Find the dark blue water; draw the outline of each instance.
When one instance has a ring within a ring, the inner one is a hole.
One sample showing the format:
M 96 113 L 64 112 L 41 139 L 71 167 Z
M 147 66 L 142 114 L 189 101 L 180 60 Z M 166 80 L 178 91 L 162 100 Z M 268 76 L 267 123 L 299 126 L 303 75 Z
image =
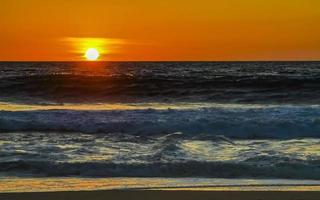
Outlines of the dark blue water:
M 131 62 L 91 63 L 79 62 L 57 63 L 0 63 L 0 95 L 1 99 L 13 101 L 29 101 L 29 103 L 37 103 L 45 101 L 62 103 L 69 102 L 171 102 L 175 103 L 180 101 L 187 102 L 252 103 L 297 103 L 316 104 L 320 102 L 320 62 L 240 62 L 236 63 L 228 62 Z

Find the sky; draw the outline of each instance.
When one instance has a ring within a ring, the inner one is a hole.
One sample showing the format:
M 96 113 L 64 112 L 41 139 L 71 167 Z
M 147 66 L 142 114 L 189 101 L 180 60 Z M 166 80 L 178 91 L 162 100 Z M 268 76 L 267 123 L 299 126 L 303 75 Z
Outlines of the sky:
M 87 48 L 95 48 L 99 51 L 101 60 L 118 61 L 233 61 L 260 60 L 320 60 L 320 0 L 173 0 L 0 0 L 0 61 L 52 61 L 85 60 L 84 55 Z

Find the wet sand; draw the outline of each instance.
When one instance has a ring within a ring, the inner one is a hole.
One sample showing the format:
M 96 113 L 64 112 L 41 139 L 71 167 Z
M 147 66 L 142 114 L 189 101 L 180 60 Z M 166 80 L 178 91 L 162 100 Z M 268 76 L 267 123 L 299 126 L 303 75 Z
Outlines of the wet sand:
M 213 199 L 220 200 L 278 200 L 316 200 L 320 199 L 320 185 L 318 181 L 306 180 L 261 180 L 239 179 L 235 180 L 223 179 L 204 179 L 184 178 L 180 179 L 174 178 L 96 178 L 4 178 L 0 180 L 0 200 L 97 200 L 104 200 L 108 199 L 115 200 L 142 200 L 147 199 L 158 200 L 174 200 L 179 199 L 190 200 L 188 199 L 205 200 Z

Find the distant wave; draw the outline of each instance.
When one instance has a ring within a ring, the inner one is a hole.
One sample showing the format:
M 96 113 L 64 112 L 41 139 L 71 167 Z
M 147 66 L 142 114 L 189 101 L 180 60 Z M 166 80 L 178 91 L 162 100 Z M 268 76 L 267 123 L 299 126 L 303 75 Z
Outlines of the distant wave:
M 96 133 L 106 134 L 115 133 L 121 133 L 137 135 L 164 135 L 176 132 L 182 132 L 184 137 L 207 137 L 219 135 L 223 135 L 230 138 L 250 139 L 265 138 L 304 138 L 309 137 L 320 138 L 320 106 L 279 106 L 255 108 L 245 107 L 241 108 L 227 108 L 223 107 L 219 108 L 179 109 L 174 109 L 160 110 L 154 109 L 130 110 L 85 111 L 77 110 L 42 110 L 20 111 L 0 111 L 0 132 L 25 131 L 42 131 Z
M 56 102 L 110 102 L 143 101 L 198 101 L 221 102 L 260 102 L 269 103 L 282 101 L 296 103 L 303 102 L 307 103 L 320 102 L 320 93 L 315 91 L 320 91 L 320 79 L 303 79 L 282 77 L 278 78 L 271 76 L 248 77 L 228 76 L 219 77 L 211 79 L 203 79 L 180 77 L 171 77 L 165 78 L 157 77 L 138 77 L 124 76 L 116 77 L 73 75 L 43 75 L 41 76 L 17 77 L 12 77 L 0 79 L 0 88 L 1 92 L 0 97 L 9 99 L 32 100 L 44 100 Z
M 318 62 L 256 62 L 239 63 L 209 62 L 171 62 L 145 63 L 141 62 L 111 63 L 103 65 L 97 72 L 94 67 L 90 72 L 90 66 L 83 69 L 75 63 L 56 63 L 0 63 L 0 98 L 10 101 L 22 101 L 34 103 L 39 101 L 64 102 L 137 102 L 158 101 L 162 102 L 191 101 L 246 103 L 305 103 L 314 104 L 320 102 L 320 66 Z

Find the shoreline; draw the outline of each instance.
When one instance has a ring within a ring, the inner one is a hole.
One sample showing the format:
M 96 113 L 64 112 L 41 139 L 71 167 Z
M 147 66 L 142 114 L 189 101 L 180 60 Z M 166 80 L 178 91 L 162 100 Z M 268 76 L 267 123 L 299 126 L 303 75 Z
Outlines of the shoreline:
M 87 199 L 94 200 L 116 199 L 123 200 L 128 199 L 135 200 L 146 199 L 161 200 L 165 199 L 170 200 L 182 199 L 187 200 L 195 199 L 200 200 L 216 199 L 221 200 L 265 200 L 269 199 L 276 200 L 318 200 L 320 195 L 320 191 L 306 191 L 302 192 L 294 191 L 285 191 L 287 192 L 279 191 L 166 191 L 144 190 L 106 190 L 102 191 L 75 191 L 53 192 L 39 192 L 17 193 L 0 193 L 0 199 L 9 200 L 44 200 L 42 199 L 51 200 L 89 200 Z

